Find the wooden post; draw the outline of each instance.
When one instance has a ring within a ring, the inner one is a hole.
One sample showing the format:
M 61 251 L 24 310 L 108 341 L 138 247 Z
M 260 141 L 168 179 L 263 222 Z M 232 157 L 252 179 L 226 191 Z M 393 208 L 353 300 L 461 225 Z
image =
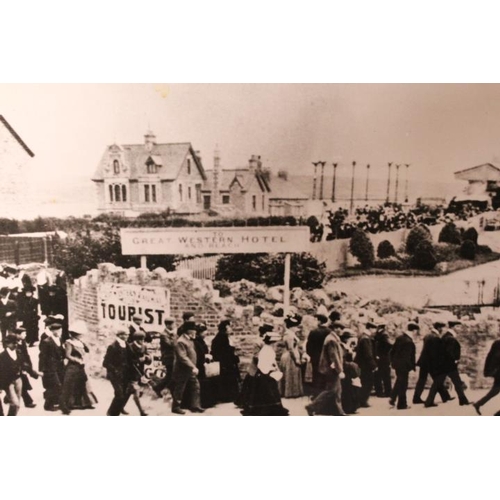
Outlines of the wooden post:
M 48 237 L 46 234 L 43 238 L 44 252 L 44 265 L 46 265 L 47 266 L 49 262 L 48 253 L 48 240 L 47 242 Z
M 284 281 L 284 313 L 285 317 L 288 314 L 290 306 L 290 283 L 291 261 L 291 254 L 286 252 L 285 258 Z
M 143 269 L 147 269 L 147 256 L 144 255 L 140 257 L 140 268 Z

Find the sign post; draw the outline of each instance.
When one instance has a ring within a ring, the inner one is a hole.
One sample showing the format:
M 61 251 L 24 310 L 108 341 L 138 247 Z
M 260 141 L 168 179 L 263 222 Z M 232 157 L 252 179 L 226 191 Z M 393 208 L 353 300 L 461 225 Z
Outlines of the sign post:
M 285 253 L 284 292 L 284 310 L 285 314 L 289 311 L 290 303 L 290 289 L 291 253 L 308 252 L 310 247 L 310 232 L 308 226 L 281 226 L 259 227 L 199 228 L 121 228 L 122 255 L 141 255 L 141 267 L 146 267 L 146 255 L 181 255 L 263 253 Z
M 284 281 L 284 315 L 286 316 L 289 311 L 290 305 L 290 284 L 291 262 L 291 254 L 286 252 L 285 258 Z

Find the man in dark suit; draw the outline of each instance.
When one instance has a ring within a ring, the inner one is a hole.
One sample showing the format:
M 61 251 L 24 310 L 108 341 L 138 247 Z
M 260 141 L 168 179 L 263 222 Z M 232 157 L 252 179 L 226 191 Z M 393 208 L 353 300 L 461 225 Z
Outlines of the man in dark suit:
M 118 416 L 122 413 L 127 400 L 127 388 L 129 384 L 127 376 L 128 362 L 127 347 L 126 340 L 128 339 L 129 333 L 125 330 L 121 329 L 116 334 L 116 340 L 112 344 L 108 346 L 103 362 L 103 366 L 107 371 L 107 377 L 110 381 L 114 390 L 114 397 L 107 412 L 107 416 Z
M 373 338 L 374 340 L 374 348 L 377 365 L 377 369 L 374 373 L 374 385 L 377 397 L 390 397 L 392 389 L 390 357 L 390 353 L 392 348 L 392 344 L 385 330 L 386 322 L 377 322 L 377 330 Z
M 397 399 L 397 409 L 408 409 L 406 394 L 408 387 L 409 372 L 415 370 L 416 366 L 416 348 L 412 337 L 414 333 L 419 331 L 419 325 L 414 322 L 409 322 L 406 331 L 397 338 L 391 352 L 391 364 L 396 373 L 396 380 L 391 394 L 390 405 L 395 407 Z
M 470 404 L 464 391 L 463 384 L 458 371 L 458 365 L 461 355 L 461 348 L 460 344 L 456 338 L 456 333 L 454 328 L 462 322 L 459 321 L 450 321 L 448 330 L 444 333 L 441 339 L 440 350 L 439 355 L 435 362 L 436 366 L 432 368 L 436 375 L 425 403 L 425 407 L 430 407 L 437 406 L 434 402 L 434 400 L 439 388 L 444 384 L 446 377 L 449 377 L 453 384 L 459 399 L 460 406 L 466 405 Z
M 162 397 L 162 391 L 166 388 L 171 388 L 171 384 L 173 373 L 175 357 L 175 345 L 177 338 L 175 331 L 174 324 L 175 322 L 173 318 L 165 318 L 164 323 L 164 329 L 160 336 L 160 346 L 162 363 L 165 369 L 165 375 L 153 388 L 158 397 Z
M 34 287 L 30 285 L 26 285 L 18 298 L 18 315 L 17 320 L 23 322 L 23 326 L 26 330 L 26 342 L 31 346 L 32 346 L 39 341 L 39 337 L 38 324 L 39 320 L 38 309 L 38 300 L 33 295 Z
M 377 365 L 374 353 L 374 349 L 373 336 L 377 329 L 377 325 L 369 320 L 365 326 L 365 330 L 359 338 L 356 350 L 356 354 L 354 362 L 359 366 L 360 370 L 361 387 L 360 396 L 360 407 L 366 408 L 370 406 L 368 402 L 374 382 L 374 372 L 377 368 Z
M 8 416 L 15 416 L 19 413 L 22 388 L 22 381 L 21 377 L 22 367 L 22 361 L 17 349 L 17 337 L 13 334 L 7 334 L 4 340 L 4 344 L 5 350 L 0 355 L 0 389 L 6 392 L 6 398 L 9 404 Z
M 61 344 L 62 327 L 62 323 L 55 320 L 49 324 L 45 334 L 45 338 L 40 342 L 39 363 L 39 372 L 42 376 L 42 381 L 44 389 L 44 397 L 45 401 L 44 408 L 47 411 L 57 411 L 60 400 L 64 375 L 64 357 L 65 359 L 64 349 Z
M 413 400 L 413 404 L 425 404 L 421 397 L 429 374 L 434 381 L 436 374 L 433 369 L 436 365 L 436 359 L 440 356 L 441 342 L 441 336 L 447 324 L 441 321 L 436 321 L 433 325 L 433 329 L 424 338 L 422 351 L 416 365 L 420 367 L 418 379 L 414 393 Z M 443 383 L 437 390 L 440 395 L 443 403 L 453 399 Z
M 189 321 L 183 324 L 182 333 L 178 339 L 175 348 L 175 363 L 173 377 L 173 396 L 172 413 L 185 414 L 181 407 L 184 393 L 187 390 L 189 394 L 190 408 L 191 412 L 203 413 L 205 409 L 201 408 L 200 397 L 200 385 L 197 376 L 199 372 L 197 365 L 197 357 L 194 342 L 197 332 L 196 322 Z
M 319 370 L 319 364 L 324 342 L 331 330 L 326 325 L 328 321 L 327 317 L 321 314 L 317 314 L 316 318 L 318 321 L 318 325 L 315 329 L 311 330 L 307 338 L 306 347 L 306 351 L 309 356 L 312 367 L 312 387 L 313 395 L 316 396 L 325 389 L 325 382 L 324 375 Z
M 66 291 L 62 288 L 56 285 L 50 285 L 48 288 L 48 294 L 46 302 L 46 315 L 60 315 L 64 318 L 62 326 L 62 333 L 61 338 L 63 342 L 69 338 L 68 327 L 68 300 Z
M 493 377 L 494 381 L 493 385 L 487 394 L 482 398 L 473 404 L 474 408 L 479 415 L 481 415 L 481 407 L 500 393 L 500 339 L 493 342 L 485 361 L 484 372 L 484 377 Z M 497 412 L 496 416 L 498 416 Z
M 17 306 L 15 302 L 9 299 L 9 290 L 7 287 L 3 287 L 0 291 L 0 328 L 2 335 L 2 339 L 5 339 L 6 334 L 14 329 L 16 325 L 16 320 Z
M 332 329 L 326 338 L 324 342 L 319 364 L 319 370 L 325 377 L 326 383 L 325 390 L 318 395 L 311 404 L 306 406 L 306 410 L 310 416 L 315 414 L 343 416 L 346 414 L 342 408 L 341 395 L 341 380 L 345 378 L 343 370 L 343 350 L 341 341 L 339 336 L 345 326 L 337 320 L 332 325 Z
M 28 375 L 35 379 L 39 379 L 39 374 L 34 370 L 26 341 L 26 329 L 20 326 L 15 328 L 13 332 L 17 338 L 17 348 L 19 357 L 21 361 L 22 373 L 21 372 L 22 386 L 22 399 L 26 408 L 34 408 L 37 407 L 28 391 L 33 389 L 29 380 Z

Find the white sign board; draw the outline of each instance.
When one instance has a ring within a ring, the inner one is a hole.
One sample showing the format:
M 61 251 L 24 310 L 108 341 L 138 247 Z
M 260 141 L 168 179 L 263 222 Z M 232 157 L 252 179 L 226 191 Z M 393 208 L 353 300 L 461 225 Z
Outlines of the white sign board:
M 110 327 L 114 329 L 118 327 L 125 327 L 129 325 L 135 313 L 140 313 L 144 316 L 143 326 L 146 331 L 152 331 L 161 332 L 164 327 L 163 320 L 170 315 L 170 291 L 161 287 L 107 283 L 99 284 L 98 293 L 98 316 L 100 327 Z
M 293 253 L 308 252 L 310 243 L 310 232 L 308 226 L 271 226 L 267 227 L 241 227 L 219 228 L 181 228 L 177 229 L 163 228 L 131 228 L 121 229 L 122 255 L 160 255 L 170 254 L 191 255 L 220 253 L 225 254 L 248 253 Z

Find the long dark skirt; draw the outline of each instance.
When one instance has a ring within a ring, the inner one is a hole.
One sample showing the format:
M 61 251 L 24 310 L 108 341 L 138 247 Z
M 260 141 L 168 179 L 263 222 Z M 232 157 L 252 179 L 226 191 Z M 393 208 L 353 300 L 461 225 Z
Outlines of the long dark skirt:
M 67 412 L 73 409 L 84 409 L 91 408 L 97 403 L 97 399 L 93 393 L 89 392 L 87 387 L 88 379 L 84 366 L 70 362 L 66 367 L 62 389 L 60 405 L 61 410 Z
M 217 398 L 219 402 L 234 402 L 238 399 L 240 378 L 240 374 L 237 367 L 227 367 L 221 366 L 221 372 L 219 377 L 217 377 L 218 391 Z
M 290 412 L 282 406 L 280 393 L 278 383 L 273 378 L 258 371 L 255 376 L 247 375 L 243 384 L 242 392 L 245 391 L 240 400 L 243 410 L 240 412 L 245 416 L 287 416 Z

